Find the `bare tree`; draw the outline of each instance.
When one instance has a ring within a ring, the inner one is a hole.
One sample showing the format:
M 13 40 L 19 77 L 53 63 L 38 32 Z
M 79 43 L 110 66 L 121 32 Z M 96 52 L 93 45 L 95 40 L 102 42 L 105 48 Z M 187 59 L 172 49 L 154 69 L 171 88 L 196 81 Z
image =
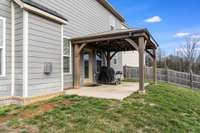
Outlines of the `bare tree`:
M 197 35 L 191 35 L 184 38 L 185 43 L 180 51 L 182 56 L 183 56 L 184 60 L 187 62 L 188 66 L 188 71 L 190 72 L 192 71 L 192 67 L 197 58 L 198 58 L 199 54 L 199 46 L 200 38 L 198 37 L 195 36 Z
M 163 68 L 164 67 L 165 59 L 165 52 L 160 48 L 158 48 L 157 51 L 157 65 L 159 68 Z

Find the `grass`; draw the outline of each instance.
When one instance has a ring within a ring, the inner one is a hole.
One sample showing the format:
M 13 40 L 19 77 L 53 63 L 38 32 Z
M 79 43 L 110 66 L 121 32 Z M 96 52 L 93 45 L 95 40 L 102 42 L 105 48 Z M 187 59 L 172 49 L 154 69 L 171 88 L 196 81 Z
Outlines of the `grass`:
M 83 97 L 75 96 L 63 96 L 52 99 L 48 101 L 24 107 L 15 107 L 14 105 L 6 107 L 0 109 L 0 111 L 5 112 L 0 117 L 0 119 L 10 115 L 13 116 L 0 124 L 0 132 L 22 132 L 26 133 L 30 132 L 53 133 L 73 132 L 82 133 L 136 133 L 134 132 L 143 133 L 143 132 L 150 133 L 196 133 L 200 132 L 200 92 L 164 83 L 160 83 L 157 85 L 151 85 L 146 88 L 147 92 L 145 95 L 139 94 L 134 94 L 122 101 L 112 100 L 107 100 Z M 28 112 L 34 112 L 31 116 L 21 117 L 21 112 L 27 113 Z M 50 108 L 44 111 L 43 107 Z

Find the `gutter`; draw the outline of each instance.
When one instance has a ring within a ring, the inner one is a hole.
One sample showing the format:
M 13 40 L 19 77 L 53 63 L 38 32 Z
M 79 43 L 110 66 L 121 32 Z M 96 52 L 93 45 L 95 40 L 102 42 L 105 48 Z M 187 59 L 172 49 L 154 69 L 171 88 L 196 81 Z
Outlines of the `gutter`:
M 57 22 L 61 24 L 66 24 L 68 23 L 66 19 L 59 17 L 47 12 L 40 9 L 31 5 L 25 3 L 20 0 L 13 0 L 15 3 L 19 5 L 22 9 L 32 12 L 41 16 L 43 16 Z

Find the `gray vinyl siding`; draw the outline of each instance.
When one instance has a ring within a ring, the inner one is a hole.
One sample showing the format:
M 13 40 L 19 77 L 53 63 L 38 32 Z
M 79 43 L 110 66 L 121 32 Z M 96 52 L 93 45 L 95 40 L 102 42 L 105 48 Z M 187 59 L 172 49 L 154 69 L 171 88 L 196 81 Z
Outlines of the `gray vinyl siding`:
M 0 16 L 6 18 L 6 76 L 4 77 L 0 77 L 0 97 L 6 96 L 10 96 L 11 94 L 11 11 L 10 7 L 11 5 L 9 0 L 0 0 Z
M 83 36 L 89 34 L 107 31 L 109 31 L 111 27 L 110 26 L 110 21 L 109 19 L 112 14 L 95 0 L 34 0 L 34 1 L 58 12 L 63 15 L 63 16 L 69 20 L 68 24 L 64 26 L 64 36 L 71 37 Z M 73 75 L 65 74 L 64 79 L 65 88 L 68 88 L 73 85 Z M 113 17 L 116 19 L 116 27 L 117 29 L 121 28 L 120 22 L 117 18 Z
M 22 96 L 23 94 L 23 76 L 22 78 L 23 74 L 23 12 L 21 8 L 16 4 L 15 5 L 15 93 L 14 91 L 15 96 Z
M 29 54 L 28 59 L 29 60 L 28 65 L 28 72 L 29 76 L 28 85 L 28 96 L 33 96 L 44 95 L 61 91 L 61 25 L 47 19 L 41 17 L 37 15 L 29 13 L 29 44 L 28 49 L 29 47 L 28 54 Z M 51 62 L 53 65 L 53 70 L 51 74 L 49 75 L 45 75 L 44 72 L 44 63 L 47 62 Z
M 65 36 L 70 37 L 74 37 L 81 36 L 94 33 L 108 31 L 110 30 L 110 26 L 109 15 L 113 15 L 95 0 L 33 0 L 36 2 L 46 6 L 47 7 L 56 11 L 63 15 L 63 16 L 69 20 L 69 23 L 65 26 L 64 31 Z M 119 20 L 116 19 L 117 25 L 116 23 L 117 28 L 120 28 L 120 24 Z

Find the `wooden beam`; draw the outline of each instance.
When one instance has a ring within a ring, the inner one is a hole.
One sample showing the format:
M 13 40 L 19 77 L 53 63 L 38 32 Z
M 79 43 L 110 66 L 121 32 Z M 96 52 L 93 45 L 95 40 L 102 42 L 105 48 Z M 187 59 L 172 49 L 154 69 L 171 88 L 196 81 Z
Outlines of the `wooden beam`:
M 155 58 L 154 54 L 153 54 L 148 50 L 145 51 L 153 58 L 151 59 Z
M 144 62 L 145 58 L 145 50 L 146 46 L 144 37 L 139 37 L 139 45 L 138 49 L 139 55 L 139 92 L 143 93 L 145 92 L 144 87 L 144 82 L 145 74 L 144 76 L 145 64 Z
M 110 60 L 112 60 L 112 58 L 119 52 L 117 51 L 115 52 L 111 55 Z
M 82 43 L 84 44 L 80 44 L 82 45 L 80 46 L 78 51 L 79 53 L 80 54 L 82 50 L 87 44 L 88 43 Z
M 93 74 L 94 72 L 93 73 L 94 63 L 94 59 L 93 61 L 94 57 L 94 54 L 93 56 L 94 52 L 92 49 L 90 52 L 89 50 L 89 79 L 92 84 L 94 80 Z
M 80 72 L 81 74 L 80 68 L 81 70 L 80 64 L 80 60 L 81 62 L 80 57 L 79 46 L 80 45 L 76 44 L 74 46 L 74 87 L 75 89 L 79 89 L 80 87 Z
M 157 66 L 156 53 L 156 49 L 153 49 L 153 56 L 154 54 L 153 61 L 153 83 L 156 84 L 157 82 Z
M 131 39 L 124 39 L 130 44 L 138 51 L 138 48 L 137 43 L 136 43 Z
M 112 33 L 114 34 L 104 35 L 90 36 L 91 37 L 76 38 L 72 39 L 72 43 L 75 44 L 80 43 L 78 44 L 85 43 L 90 43 L 95 42 L 106 41 L 111 40 L 109 41 L 113 40 L 122 39 L 127 39 L 131 37 L 136 38 L 143 37 L 146 39 L 149 39 L 148 35 L 145 33 L 133 33 L 132 36 L 129 35 L 129 33 L 117 34 L 116 34 Z
M 106 56 L 107 62 L 107 67 L 110 68 L 111 66 L 111 56 L 109 51 L 107 51 L 107 58 Z
M 121 35 L 117 36 L 113 36 L 109 37 L 108 35 L 108 37 L 104 37 L 98 38 L 99 37 L 95 38 L 84 39 L 80 40 L 82 39 L 78 40 L 72 40 L 72 43 L 76 44 L 79 43 L 79 44 L 82 43 L 89 43 L 102 41 L 113 40 L 126 38 L 130 38 L 129 37 L 128 35 Z

